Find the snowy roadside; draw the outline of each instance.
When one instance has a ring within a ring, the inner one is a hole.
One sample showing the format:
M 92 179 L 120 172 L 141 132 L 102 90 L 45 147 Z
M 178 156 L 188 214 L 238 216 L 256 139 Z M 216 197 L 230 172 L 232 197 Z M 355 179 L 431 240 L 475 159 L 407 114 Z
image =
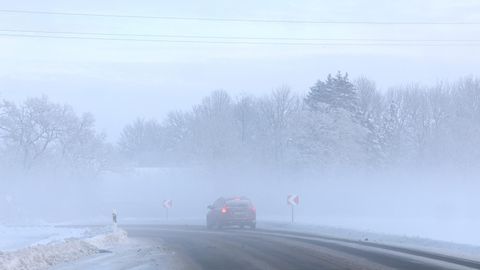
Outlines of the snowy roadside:
M 65 262 L 57 265 L 48 270 L 71 270 L 84 269 L 93 270 L 126 269 L 145 270 L 176 269 L 178 264 L 174 255 L 175 253 L 157 242 L 143 239 L 129 239 L 128 244 L 122 245 L 117 245 L 110 247 L 104 252 L 99 253 L 76 260 L 72 262 Z
M 88 227 L 62 227 L 49 225 L 35 226 L 4 226 L 0 225 L 0 251 L 12 251 L 31 246 L 42 244 L 47 244 L 62 241 L 68 238 L 84 238 L 93 233 Z
M 257 228 L 262 229 L 280 230 L 318 234 L 324 236 L 356 241 L 368 242 L 433 252 L 473 260 L 480 261 L 480 245 L 475 245 L 443 240 L 437 238 L 421 237 L 421 231 L 409 230 L 405 230 L 405 233 L 399 233 L 400 229 L 390 232 L 386 232 L 374 226 L 370 229 L 366 229 L 366 226 L 359 227 L 353 225 L 337 226 L 315 222 L 300 222 L 293 224 L 282 221 L 278 218 L 273 217 L 268 219 L 257 220 Z M 172 218 L 168 221 L 164 219 L 138 218 L 126 218 L 125 223 L 131 225 L 149 224 L 152 225 L 185 225 L 204 226 L 205 222 L 202 218 L 189 217 L 191 218 Z
M 114 231 L 108 228 L 82 229 L 75 229 L 67 228 L 67 232 L 75 232 L 72 234 L 54 234 L 55 237 L 48 237 L 31 245 L 16 250 L 0 251 L 0 270 L 39 270 L 48 268 L 59 264 L 73 261 L 88 256 L 105 252 L 105 249 L 124 243 L 128 242 L 127 234 L 124 230 L 118 229 Z M 36 228 L 36 232 L 42 232 L 40 228 Z M 61 240 L 60 236 L 67 237 Z M 17 233 L 22 230 L 17 228 Z M 57 228 L 60 231 L 64 228 Z M 51 231 L 51 228 L 46 229 Z M 26 229 L 31 230 L 32 228 Z
M 263 229 L 310 233 L 342 239 L 365 242 L 375 243 L 407 248 L 421 250 L 474 260 L 480 261 L 480 246 L 461 244 L 424 238 L 389 234 L 385 234 L 369 231 L 365 231 L 343 228 L 334 227 L 312 224 L 296 224 L 268 221 L 258 222 L 257 227 Z

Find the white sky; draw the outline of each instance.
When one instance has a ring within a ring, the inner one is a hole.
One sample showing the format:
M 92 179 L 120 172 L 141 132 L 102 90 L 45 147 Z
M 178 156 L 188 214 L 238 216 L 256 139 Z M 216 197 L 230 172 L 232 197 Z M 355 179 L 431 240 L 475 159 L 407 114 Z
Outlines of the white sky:
M 382 89 L 403 83 L 414 82 L 429 84 L 441 80 L 453 80 L 465 75 L 478 75 L 480 59 L 479 46 L 461 47 L 388 47 L 344 46 L 340 47 L 257 45 L 185 44 L 84 40 L 18 38 L 0 36 L 0 98 L 21 100 L 29 96 L 48 95 L 52 100 L 71 104 L 79 112 L 89 111 L 95 114 L 98 127 L 115 140 L 124 125 L 137 117 L 162 119 L 169 110 L 187 109 L 213 90 L 224 89 L 234 94 L 245 92 L 260 96 L 281 85 L 290 85 L 297 92 L 305 92 L 315 81 L 339 70 L 348 71 L 352 77 L 366 76 L 376 81 Z M 0 9 L 163 16 L 179 16 L 308 20 L 433 21 L 480 22 L 480 0 L 399 0 L 287 1 L 274 0 L 214 1 L 162 1 L 158 0 L 116 1 L 83 0 L 79 1 L 44 0 L 40 1 L 4 1 L 0 2 Z M 152 34 L 311 38 L 449 39 L 480 39 L 480 25 L 344 25 L 171 21 L 160 20 L 0 13 L 0 29 Z

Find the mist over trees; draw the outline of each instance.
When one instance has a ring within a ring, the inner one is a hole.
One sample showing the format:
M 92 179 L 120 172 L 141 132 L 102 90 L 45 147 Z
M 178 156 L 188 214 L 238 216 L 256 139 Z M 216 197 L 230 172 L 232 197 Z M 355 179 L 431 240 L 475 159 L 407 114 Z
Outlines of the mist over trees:
M 69 106 L 50 102 L 47 97 L 31 98 L 19 104 L 5 100 L 0 103 L 0 168 L 16 168 L 27 171 L 37 168 L 95 173 L 108 169 L 123 167 L 184 167 L 261 168 L 268 170 L 313 170 L 415 168 L 420 169 L 453 168 L 475 168 L 480 160 L 480 92 L 480 80 L 469 77 L 450 83 L 439 83 L 434 86 L 410 84 L 379 91 L 373 81 L 363 78 L 351 80 L 347 74 L 338 72 L 314 83 L 310 89 L 302 94 L 296 94 L 285 85 L 262 97 L 245 94 L 233 96 L 222 90 L 213 92 L 190 110 L 170 112 L 165 118 L 138 119 L 125 126 L 117 144 L 113 147 L 107 143 L 104 135 L 96 131 L 92 114 L 79 115 Z
M 105 142 L 105 136 L 96 132 L 94 126 L 94 117 L 90 114 L 77 115 L 70 106 L 57 104 L 49 101 L 45 96 L 40 98 L 30 98 L 21 104 L 17 104 L 4 100 L 0 105 L 0 165 L 4 168 L 15 168 L 26 171 L 38 168 L 54 170 L 68 170 L 78 172 L 97 172 L 103 169 L 107 163 L 108 155 L 108 148 Z
M 387 91 L 380 92 L 373 81 L 363 78 L 351 81 L 348 75 L 339 72 L 316 82 L 305 95 L 296 95 L 287 87 L 280 87 L 267 96 L 257 97 L 246 95 L 232 97 L 225 91 L 216 91 L 206 97 L 189 111 L 171 113 L 162 121 L 140 119 L 124 128 L 119 145 L 121 151 L 133 166 L 190 166 L 197 165 L 319 170 L 330 169 L 351 169 L 406 168 L 429 169 L 452 167 L 457 168 L 474 168 L 480 160 L 480 148 L 476 147 L 480 141 L 480 81 L 473 78 L 463 78 L 454 83 L 442 83 L 428 87 L 414 84 L 391 88 Z

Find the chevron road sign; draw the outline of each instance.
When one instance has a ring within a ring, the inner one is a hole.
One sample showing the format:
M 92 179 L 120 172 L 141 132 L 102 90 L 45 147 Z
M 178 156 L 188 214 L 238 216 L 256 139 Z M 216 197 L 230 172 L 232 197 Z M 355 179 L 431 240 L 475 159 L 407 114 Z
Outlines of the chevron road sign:
M 295 206 L 299 204 L 299 196 L 297 195 L 288 195 L 287 199 L 287 203 L 290 205 Z

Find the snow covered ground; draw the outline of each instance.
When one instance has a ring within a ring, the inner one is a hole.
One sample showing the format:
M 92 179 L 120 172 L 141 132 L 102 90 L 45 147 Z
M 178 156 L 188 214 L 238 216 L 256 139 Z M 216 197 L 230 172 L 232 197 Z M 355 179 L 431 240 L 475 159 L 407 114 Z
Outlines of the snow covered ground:
M 12 251 L 31 246 L 59 242 L 69 238 L 84 238 L 105 232 L 106 228 L 96 228 L 96 229 L 85 227 L 70 227 L 46 225 L 40 226 L 4 226 L 0 225 L 0 251 Z
M 164 247 L 164 246 L 149 242 L 145 240 L 129 239 L 127 243 L 122 243 L 118 245 L 108 247 L 108 251 L 94 254 L 91 256 L 87 256 L 74 262 L 66 262 L 59 264 L 50 270 L 75 270 L 79 269 L 98 270 L 121 269 L 133 269 L 137 270 L 156 269 L 172 269 L 174 264 L 172 261 L 174 252 Z
M 9 227 L 1 226 L 0 231 L 1 242 L 0 257 L 0 270 L 41 270 L 45 269 L 62 270 L 87 269 L 101 270 L 108 269 L 170 269 L 172 256 L 174 252 L 166 247 L 157 243 L 127 237 L 127 232 L 121 229 L 115 231 L 111 226 L 105 227 L 42 226 L 34 227 Z M 429 239 L 425 238 L 383 233 L 376 231 L 358 230 L 311 223 L 299 223 L 291 224 L 286 222 L 262 220 L 258 222 L 258 228 L 312 233 L 327 236 L 351 240 L 385 244 L 435 252 L 469 259 L 480 260 L 480 247 L 476 246 Z M 124 223 L 136 224 L 203 225 L 203 220 L 194 218 L 172 219 L 168 221 L 159 219 L 144 219 L 126 218 Z
M 116 246 L 120 244 L 128 242 L 127 233 L 123 230 L 109 227 L 77 228 L 46 226 L 39 227 L 1 227 L 1 236 L 8 241 L 2 241 L 2 248 L 0 252 L 0 270 L 35 270 L 46 269 L 52 266 L 70 262 L 88 256 L 105 252 L 105 249 Z
M 299 223 L 294 224 L 282 222 L 264 221 L 257 224 L 258 228 L 265 229 L 312 233 L 324 236 L 344 239 L 358 241 L 362 241 L 383 244 L 433 252 L 458 257 L 475 260 L 480 260 L 480 246 L 469 245 L 418 237 L 396 234 L 390 234 L 371 231 L 335 227 L 315 224 Z

